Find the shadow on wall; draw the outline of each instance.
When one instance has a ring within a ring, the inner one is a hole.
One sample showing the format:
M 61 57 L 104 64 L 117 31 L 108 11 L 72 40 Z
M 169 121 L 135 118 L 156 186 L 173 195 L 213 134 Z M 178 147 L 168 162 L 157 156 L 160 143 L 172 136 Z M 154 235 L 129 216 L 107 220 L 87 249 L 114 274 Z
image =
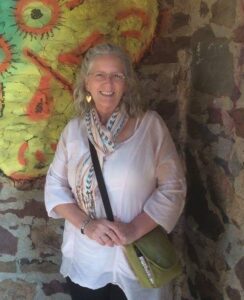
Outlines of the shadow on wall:
M 192 74 L 192 88 L 189 106 L 187 113 L 187 128 L 186 161 L 188 181 L 188 193 L 186 211 L 186 239 L 189 262 L 188 269 L 189 275 L 188 282 L 192 297 L 196 299 L 207 299 L 211 300 L 220 299 L 242 299 L 244 283 L 244 263 L 242 239 L 243 233 L 243 189 L 244 176 L 243 169 L 244 158 L 243 154 L 244 144 L 244 101 L 243 78 L 240 71 L 243 67 L 243 46 L 239 44 L 234 44 L 223 34 L 219 37 L 211 26 L 207 25 L 195 32 L 192 37 L 191 45 L 193 57 L 191 66 Z M 212 22 L 224 22 L 226 17 L 229 21 L 230 15 L 217 16 L 216 5 L 226 5 L 233 11 L 236 7 L 236 2 L 229 4 L 225 1 L 217 1 L 212 9 L 213 17 Z

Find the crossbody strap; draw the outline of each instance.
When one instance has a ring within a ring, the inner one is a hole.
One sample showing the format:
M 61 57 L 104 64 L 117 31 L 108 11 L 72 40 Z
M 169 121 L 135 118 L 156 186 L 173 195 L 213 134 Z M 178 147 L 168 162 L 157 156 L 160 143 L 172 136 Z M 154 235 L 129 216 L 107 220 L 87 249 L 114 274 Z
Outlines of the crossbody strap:
M 98 158 L 97 152 L 94 146 L 90 141 L 89 139 L 88 139 L 91 156 L 92 161 L 98 184 L 98 185 L 103 202 L 108 221 L 114 221 L 113 213 L 107 191 L 103 176 L 100 164 Z

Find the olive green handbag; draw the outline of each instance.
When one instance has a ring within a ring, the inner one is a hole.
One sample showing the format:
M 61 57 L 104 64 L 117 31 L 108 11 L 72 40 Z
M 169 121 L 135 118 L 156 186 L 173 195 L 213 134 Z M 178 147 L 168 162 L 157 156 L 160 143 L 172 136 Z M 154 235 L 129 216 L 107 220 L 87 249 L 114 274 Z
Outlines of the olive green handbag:
M 160 226 L 157 227 L 136 241 L 124 247 L 127 259 L 138 280 L 142 287 L 149 288 L 156 288 L 161 287 L 179 275 L 182 271 L 182 267 L 173 247 L 166 234 Z M 107 191 L 95 147 L 89 140 L 89 145 L 94 168 L 99 188 L 108 220 L 114 221 L 114 219 Z
M 150 232 L 131 244 L 125 246 L 125 253 L 129 263 L 137 278 L 141 285 L 146 288 L 154 288 L 161 287 L 182 273 L 182 267 L 179 259 L 177 256 L 172 244 L 169 240 L 166 234 L 161 227 L 158 226 Z

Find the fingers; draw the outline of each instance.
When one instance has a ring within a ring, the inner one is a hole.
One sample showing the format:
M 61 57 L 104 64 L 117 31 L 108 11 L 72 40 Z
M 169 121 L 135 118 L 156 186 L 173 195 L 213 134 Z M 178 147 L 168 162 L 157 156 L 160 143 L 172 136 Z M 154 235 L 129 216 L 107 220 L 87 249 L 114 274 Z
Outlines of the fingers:
M 120 245 L 121 243 L 118 237 L 113 231 L 114 230 L 108 229 L 107 228 L 106 233 L 104 233 L 100 236 L 99 237 L 99 243 L 103 245 L 109 246 Z
M 103 234 L 99 239 L 99 243 L 102 245 L 112 247 L 114 246 L 114 242 L 112 240 L 107 234 Z
M 100 220 L 91 220 L 84 230 L 84 233 L 90 238 L 98 242 L 99 244 L 109 246 L 111 247 L 119 244 L 119 239 L 114 231 L 109 228 L 108 224 L 112 222 L 102 219 L 98 219 Z
M 115 231 L 110 228 L 108 228 L 108 231 L 106 233 L 107 236 L 112 240 L 115 245 L 121 245 L 121 242 L 119 237 L 116 233 Z
M 114 222 L 109 224 L 110 228 L 116 237 L 115 241 L 117 245 L 126 245 L 134 241 L 134 230 L 133 225 L 130 224 L 132 223 L 125 223 L 116 221 Z
M 96 241 L 100 244 L 106 246 L 125 245 L 130 243 L 135 240 L 134 239 L 134 229 L 131 223 L 125 223 L 117 221 L 111 222 L 105 219 L 99 219 L 95 220 L 91 220 L 86 227 L 84 231 L 85 234 L 90 238 Z

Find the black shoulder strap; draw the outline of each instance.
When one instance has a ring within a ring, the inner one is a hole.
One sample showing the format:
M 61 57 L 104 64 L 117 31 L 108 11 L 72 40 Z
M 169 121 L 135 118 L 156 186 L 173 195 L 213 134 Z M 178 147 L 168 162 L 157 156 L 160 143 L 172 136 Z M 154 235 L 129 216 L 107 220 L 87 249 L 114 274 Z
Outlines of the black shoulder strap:
M 94 146 L 90 141 L 88 138 L 89 144 L 89 146 L 92 160 L 94 169 L 96 176 L 100 192 L 103 202 L 108 221 L 114 221 L 112 210 L 109 199 L 106 187 L 101 169 L 101 167 L 98 159 L 97 152 Z

